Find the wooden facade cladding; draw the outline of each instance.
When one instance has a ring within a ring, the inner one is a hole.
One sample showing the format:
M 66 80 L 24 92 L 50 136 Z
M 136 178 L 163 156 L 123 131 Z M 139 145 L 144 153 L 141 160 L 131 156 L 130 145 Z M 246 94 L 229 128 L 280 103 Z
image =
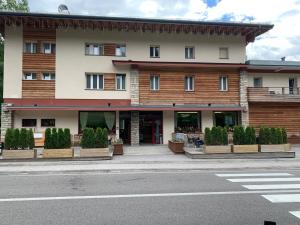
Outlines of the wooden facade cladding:
M 289 136 L 293 135 L 300 136 L 300 103 L 249 103 L 249 124 L 257 129 L 262 126 L 275 127 L 279 127 L 286 128 Z
M 104 46 L 104 56 L 115 56 L 116 54 L 116 44 L 112 43 L 105 43 Z
M 23 53 L 23 71 L 33 72 L 40 71 L 44 71 L 42 72 L 49 71 L 55 71 L 55 54 L 44 54 L 40 53 L 32 54 Z
M 114 91 L 116 88 L 115 82 L 116 78 L 116 74 L 112 74 L 109 73 L 105 74 L 104 75 L 104 90 L 107 91 Z
M 240 99 L 239 92 L 239 76 L 238 72 L 196 72 L 192 73 L 164 71 L 165 72 L 151 71 L 141 71 L 139 79 L 140 103 L 145 105 L 170 104 L 174 103 L 185 104 L 235 104 L 239 104 Z M 160 87 L 158 91 L 154 91 L 150 90 L 150 75 L 159 75 L 160 79 Z M 194 91 L 185 91 L 185 88 L 184 84 L 186 76 L 194 76 Z M 228 76 L 228 91 L 219 91 L 219 82 L 220 76 Z
M 22 83 L 22 98 L 28 98 L 33 99 L 35 98 L 39 99 L 43 98 L 54 99 L 55 97 L 55 81 L 53 80 L 23 80 Z

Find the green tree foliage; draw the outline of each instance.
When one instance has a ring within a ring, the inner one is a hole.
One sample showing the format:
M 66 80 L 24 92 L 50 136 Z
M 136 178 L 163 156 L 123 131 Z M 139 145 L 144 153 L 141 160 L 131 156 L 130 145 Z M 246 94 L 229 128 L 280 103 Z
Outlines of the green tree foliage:
M 9 128 L 6 130 L 5 139 L 5 144 L 4 142 L 5 146 L 5 149 L 9 149 L 8 150 L 12 148 L 13 146 L 13 137 L 14 139 L 13 134 L 13 129 Z
M 56 148 L 61 149 L 65 148 L 65 138 L 64 133 L 62 128 L 60 128 L 58 129 L 57 140 L 57 144 Z
M 45 149 L 52 149 L 53 147 L 52 136 L 51 132 L 51 128 L 47 128 L 45 132 Z
M 208 128 L 205 128 L 204 140 L 206 145 L 211 145 L 211 129 L 207 127 Z
M 243 145 L 245 141 L 245 131 L 243 127 L 241 126 L 235 126 L 233 132 L 233 141 L 234 145 Z
M 222 132 L 222 145 L 228 145 L 228 135 L 227 128 L 223 128 L 221 132 Z
M 270 137 L 270 143 L 273 144 L 278 144 L 278 142 L 276 128 L 271 128 L 270 131 L 270 135 L 271 139 Z
M 32 128 L 31 130 L 30 128 L 27 132 L 27 139 L 28 147 L 29 149 L 33 149 L 35 145 L 34 140 L 34 136 Z
M 57 129 L 56 128 L 52 128 L 52 135 L 51 133 L 52 145 L 53 149 L 57 149 L 59 145 L 58 142 L 58 136 Z
M 108 131 L 105 127 L 102 131 L 101 140 L 101 146 L 99 147 L 103 148 L 107 148 L 108 146 Z
M 287 132 L 285 128 L 280 129 L 282 130 L 283 143 L 285 144 L 289 143 L 288 142 Z
M 276 134 L 277 144 L 283 144 L 283 140 L 282 129 L 280 128 L 276 128 L 276 132 L 275 130 Z
M 252 127 L 247 127 L 245 130 L 245 137 L 244 144 L 250 144 L 248 145 L 256 144 L 256 138 L 255 129 Z
M 22 149 L 26 149 L 28 146 L 28 140 L 27 129 L 23 128 L 22 128 L 20 132 L 20 148 Z
M 64 148 L 70 148 L 71 146 L 71 135 L 70 130 L 69 128 L 65 128 L 64 131 L 64 140 L 65 138 L 64 143 Z
M 21 141 L 22 143 L 21 138 L 23 137 L 20 137 L 20 130 L 18 129 L 13 129 L 13 142 L 12 140 L 13 145 L 12 148 L 15 149 L 19 149 L 17 148 L 21 147 Z
M 25 12 L 29 12 L 28 0 L 1 0 L 0 3 L 0 11 L 12 11 Z
M 102 144 L 102 142 L 101 144 L 103 132 L 102 128 L 97 128 L 95 134 L 95 147 L 97 148 L 101 148 Z
M 94 132 L 92 128 L 85 128 L 83 131 L 83 135 L 81 141 L 81 147 L 84 148 L 94 148 L 95 146 L 95 136 Z

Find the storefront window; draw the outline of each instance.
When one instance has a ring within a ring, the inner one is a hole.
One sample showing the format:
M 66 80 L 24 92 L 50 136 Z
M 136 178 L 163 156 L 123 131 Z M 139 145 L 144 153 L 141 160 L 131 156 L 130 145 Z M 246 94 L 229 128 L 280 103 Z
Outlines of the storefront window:
M 227 127 L 232 127 L 236 125 L 238 125 L 238 117 L 237 112 L 214 112 L 214 114 L 215 126 L 219 126 L 224 127 L 229 126 Z
M 100 128 L 107 128 L 110 133 L 115 132 L 115 126 L 116 116 L 115 112 L 80 112 L 79 115 L 79 129 L 81 133 L 84 128 L 91 128 L 95 129 L 99 127 Z
M 190 132 L 201 132 L 201 114 L 198 112 L 176 112 L 175 115 L 175 128 L 176 132 L 181 132 L 185 133 Z

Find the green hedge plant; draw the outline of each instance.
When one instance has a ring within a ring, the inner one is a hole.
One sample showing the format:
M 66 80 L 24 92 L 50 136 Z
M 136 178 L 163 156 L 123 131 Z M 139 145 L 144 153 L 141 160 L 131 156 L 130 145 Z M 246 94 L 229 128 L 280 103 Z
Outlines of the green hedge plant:
M 13 129 L 13 135 L 12 148 L 15 149 L 22 148 L 21 144 L 22 140 L 23 137 L 20 137 L 20 130 L 18 129 Z
M 103 148 L 107 148 L 108 146 L 108 131 L 105 127 L 103 130 L 102 128 L 101 142 L 101 146 L 99 147 Z
M 287 132 L 285 128 L 281 128 L 283 140 L 283 144 L 287 144 L 288 142 Z
M 4 142 L 5 149 L 9 150 L 13 148 L 13 140 L 14 138 L 13 133 L 13 129 L 9 128 L 6 130 L 5 139 L 5 144 Z
M 243 145 L 245 141 L 245 131 L 243 127 L 241 126 L 235 126 L 233 132 L 233 141 L 234 145 Z
M 102 140 L 102 136 L 103 132 L 102 128 L 97 128 L 95 132 L 95 148 L 101 148 L 102 144 L 101 142 Z
M 71 135 L 70 130 L 69 128 L 65 128 L 64 131 L 64 148 L 70 148 L 71 146 Z
M 28 147 L 29 149 L 33 149 L 35 145 L 34 138 L 34 134 L 32 129 L 29 129 L 27 133 L 27 139 Z
M 206 145 L 211 145 L 211 129 L 207 127 L 206 129 L 205 127 L 204 140 Z
M 28 138 L 27 129 L 23 128 L 21 128 L 20 135 L 20 146 L 18 146 L 22 149 L 26 149 L 28 146 Z
M 57 146 L 59 146 L 58 141 L 58 135 L 57 130 L 56 128 L 52 128 L 51 138 L 53 150 L 54 149 L 60 148 Z
M 57 148 L 60 149 L 64 149 L 65 147 L 65 138 L 64 133 L 62 128 L 60 128 L 58 129 L 57 138 Z
M 95 136 L 94 132 L 92 128 L 85 128 L 83 131 L 83 133 L 81 141 L 81 147 L 84 148 L 94 148 L 95 146 Z
M 45 149 L 53 149 L 54 147 L 53 148 L 52 135 L 51 128 L 47 128 L 45 131 L 45 146 L 44 144 Z

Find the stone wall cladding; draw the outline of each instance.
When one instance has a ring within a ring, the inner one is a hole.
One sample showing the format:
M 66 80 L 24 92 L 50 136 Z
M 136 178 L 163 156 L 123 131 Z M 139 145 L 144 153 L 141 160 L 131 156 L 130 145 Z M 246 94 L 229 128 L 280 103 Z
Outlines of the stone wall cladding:
M 13 128 L 13 112 L 9 110 L 6 109 L 7 106 L 11 104 L 3 103 L 1 106 L 1 141 L 4 141 L 5 136 L 7 128 Z
M 131 114 L 131 145 L 139 145 L 139 112 L 137 111 L 132 111 Z
M 133 71 L 130 71 L 130 87 L 131 103 L 133 105 L 139 105 L 139 72 L 135 70 L 131 70 Z
M 248 75 L 246 71 L 241 71 L 240 74 L 240 106 L 243 107 L 244 107 L 244 109 L 241 113 L 241 122 L 243 126 L 248 126 L 249 124 L 249 112 L 248 95 Z

